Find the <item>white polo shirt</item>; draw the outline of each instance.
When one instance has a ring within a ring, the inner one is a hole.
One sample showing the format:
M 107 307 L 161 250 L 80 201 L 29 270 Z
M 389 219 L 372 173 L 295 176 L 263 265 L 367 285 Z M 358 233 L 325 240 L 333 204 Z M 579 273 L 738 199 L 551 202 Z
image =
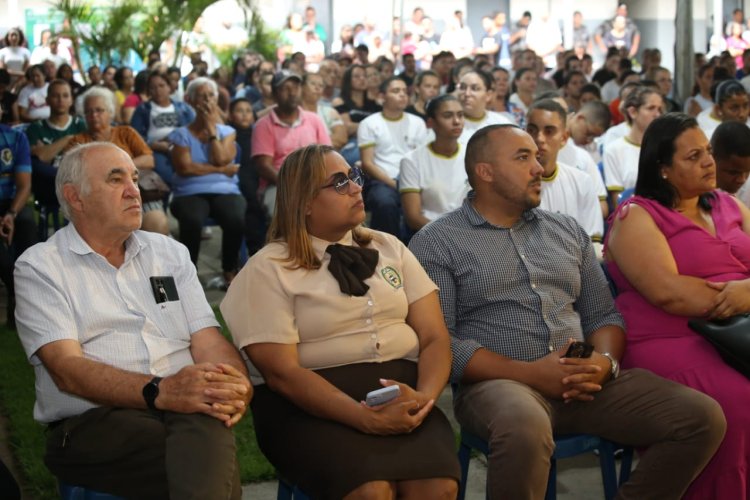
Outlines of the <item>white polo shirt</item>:
M 427 143 L 427 131 L 424 120 L 414 115 L 404 112 L 399 120 L 391 120 L 384 117 L 381 111 L 363 119 L 358 128 L 358 146 L 363 149 L 374 146 L 374 163 L 379 167 L 391 178 L 397 179 L 400 169 L 400 161 L 404 155 Z
M 475 132 L 484 127 L 497 124 L 511 124 L 516 125 L 516 123 L 503 114 L 493 111 L 486 111 L 483 118 L 475 120 L 465 116 L 464 127 L 458 142 L 466 145 Z
M 638 174 L 638 170 L 640 151 L 640 146 L 633 144 L 630 140 L 625 137 L 621 137 L 607 146 L 603 156 L 604 178 L 607 190 L 611 192 L 619 192 L 635 187 Z
M 549 211 L 565 214 L 574 218 L 584 229 L 592 239 L 601 239 L 603 232 L 603 219 L 600 204 L 592 182 L 588 174 L 570 166 L 558 162 L 556 171 L 548 178 L 543 177 L 541 203 L 539 208 Z
M 459 143 L 457 152 L 449 157 L 436 153 L 429 144 L 408 153 L 401 161 L 401 167 L 399 181 L 399 188 L 401 193 L 415 192 L 421 194 L 421 207 L 422 215 L 429 220 L 433 220 L 445 213 L 459 208 L 470 189 L 464 163 L 465 147 Z
M 597 165 L 589 152 L 577 145 L 570 137 L 564 146 L 558 153 L 558 161 L 563 164 L 575 167 L 579 170 L 587 173 L 591 178 L 596 193 L 600 200 L 606 200 L 607 192 L 602 176 Z

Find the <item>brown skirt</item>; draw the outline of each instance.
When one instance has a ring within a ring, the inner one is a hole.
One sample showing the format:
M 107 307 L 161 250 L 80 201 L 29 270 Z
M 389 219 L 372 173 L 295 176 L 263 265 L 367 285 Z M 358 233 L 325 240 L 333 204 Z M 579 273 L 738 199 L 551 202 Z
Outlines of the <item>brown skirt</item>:
M 438 408 L 434 408 L 419 427 L 410 433 L 393 436 L 381 436 L 365 434 L 346 425 L 312 416 L 271 390 L 264 384 L 256 387 L 251 406 L 257 439 L 261 450 L 282 476 L 313 498 L 339 499 L 366 482 L 380 480 L 395 481 L 446 477 L 459 480 L 460 472 L 457 460 L 454 435 L 448 420 Z M 417 379 L 417 364 L 409 361 L 397 360 L 384 363 L 365 363 L 320 370 L 315 372 L 357 401 L 364 400 L 366 393 L 380 387 L 379 378 L 394 379 L 415 387 Z

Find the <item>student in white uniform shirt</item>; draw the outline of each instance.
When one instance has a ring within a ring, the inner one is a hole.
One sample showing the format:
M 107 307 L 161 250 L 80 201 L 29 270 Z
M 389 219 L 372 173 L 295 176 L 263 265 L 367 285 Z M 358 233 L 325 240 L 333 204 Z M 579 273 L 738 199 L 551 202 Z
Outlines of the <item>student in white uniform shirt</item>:
M 369 116 L 360 123 L 357 134 L 363 170 L 369 176 L 365 199 L 366 206 L 372 213 L 370 224 L 371 228 L 399 236 L 401 227 L 401 215 L 400 198 L 397 187 L 401 159 L 409 152 L 427 143 L 427 131 L 424 121 L 420 118 L 404 111 L 408 104 L 407 86 L 400 77 L 392 77 L 385 80 L 380 87 L 380 96 L 383 101 L 383 110 Z
M 566 214 L 574 218 L 594 241 L 601 240 L 603 233 L 603 219 L 599 203 L 593 183 L 589 175 L 575 168 L 558 162 L 558 153 L 567 140 L 566 121 L 567 114 L 562 106 L 552 99 L 543 99 L 532 104 L 526 117 L 526 130 L 532 137 L 538 149 L 538 160 L 544 170 L 542 179 L 541 208 L 549 211 Z
M 606 146 L 603 156 L 604 177 L 613 207 L 616 207 L 620 193 L 627 189 L 634 188 L 637 179 L 641 142 L 645 131 L 652 121 L 663 113 L 664 102 L 657 89 L 640 86 L 628 95 L 623 103 L 623 108 L 626 119 L 630 126 L 630 130 L 628 134 Z
M 593 154 L 584 148 L 590 145 L 608 129 L 611 119 L 609 108 L 600 101 L 592 101 L 584 104 L 578 112 L 568 118 L 567 125 L 568 139 L 558 155 L 558 159 L 561 163 L 575 167 L 588 173 L 592 179 L 599 199 L 603 217 L 606 219 L 609 211 L 608 207 L 606 186 Z
M 714 101 L 713 107 L 703 111 L 696 117 L 699 126 L 710 140 L 716 128 L 722 123 L 730 121 L 734 121 L 744 123 L 748 123 L 748 116 L 750 112 L 750 99 L 744 87 L 735 79 L 718 82 L 712 87 L 712 94 Z
M 459 141 L 464 126 L 464 117 L 462 108 L 455 96 L 446 94 L 430 100 L 426 108 L 427 126 L 434 131 L 435 137 L 434 141 L 409 153 L 402 159 L 399 186 L 405 221 L 409 229 L 416 231 L 439 216 L 460 207 L 470 188 L 468 184 L 464 161 L 465 152 L 464 147 Z
M 491 75 L 481 70 L 471 70 L 462 76 L 457 87 L 458 91 L 457 96 L 463 108 L 465 122 L 463 132 L 459 140 L 463 145 L 467 144 L 474 132 L 486 126 L 496 124 L 509 124 L 513 122 L 501 113 L 487 110 L 487 106 L 495 98 L 494 87 L 494 81 Z

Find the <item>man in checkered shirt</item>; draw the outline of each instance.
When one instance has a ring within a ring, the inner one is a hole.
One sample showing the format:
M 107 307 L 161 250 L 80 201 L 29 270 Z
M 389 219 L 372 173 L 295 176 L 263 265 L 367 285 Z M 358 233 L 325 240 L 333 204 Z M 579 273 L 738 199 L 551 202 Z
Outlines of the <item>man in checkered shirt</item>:
M 589 433 L 626 445 L 648 448 L 628 482 L 621 487 L 618 498 L 679 498 L 715 452 L 724 435 L 725 420 L 719 405 L 707 396 L 641 369 L 619 371 L 619 361 L 625 349 L 623 322 L 618 313 L 586 232 L 570 217 L 540 210 L 542 168 L 537 159 L 538 150 L 531 136 L 515 126 L 499 125 L 480 129 L 468 143 L 465 163 L 472 191 L 461 208 L 429 224 L 413 237 L 410 247 L 440 289 L 441 307 L 452 338 L 455 415 L 462 426 L 489 443 L 488 491 L 491 498 L 531 499 L 544 497 L 555 435 Z M 563 357 L 573 340 L 590 342 L 595 350 L 589 358 Z

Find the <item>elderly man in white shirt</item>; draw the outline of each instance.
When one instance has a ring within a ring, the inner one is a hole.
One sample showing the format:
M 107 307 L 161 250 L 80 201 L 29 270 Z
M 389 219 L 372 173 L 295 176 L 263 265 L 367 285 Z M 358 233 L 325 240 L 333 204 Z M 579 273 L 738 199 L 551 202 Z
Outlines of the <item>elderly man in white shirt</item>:
M 241 494 L 232 427 L 244 415 L 252 393 L 245 367 L 238 352 L 219 332 L 215 317 L 204 295 L 186 248 L 166 236 L 139 231 L 142 213 L 137 170 L 127 153 L 109 143 L 92 143 L 74 148 L 63 158 L 56 177 L 56 191 L 63 213 L 72 222 L 44 243 L 32 247 L 18 259 L 15 272 L 17 301 L 16 317 L 19 335 L 36 375 L 35 419 L 49 426 L 45 463 L 61 481 L 127 498 L 240 498 Z

